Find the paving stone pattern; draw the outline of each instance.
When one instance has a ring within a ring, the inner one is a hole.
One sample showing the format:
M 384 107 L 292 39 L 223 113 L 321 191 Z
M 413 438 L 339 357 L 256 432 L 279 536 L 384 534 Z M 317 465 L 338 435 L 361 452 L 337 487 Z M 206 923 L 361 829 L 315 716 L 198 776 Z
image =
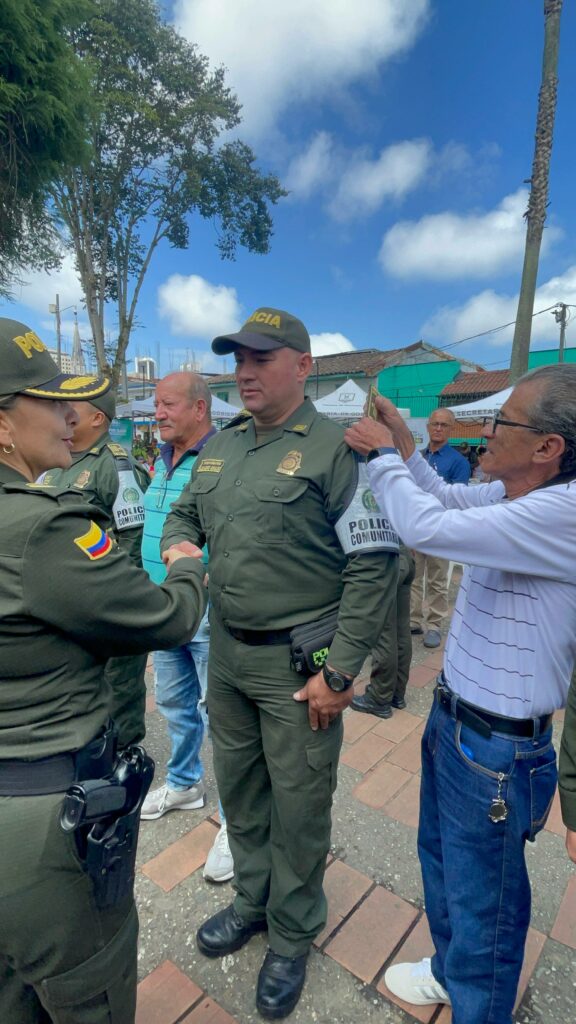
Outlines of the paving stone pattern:
M 429 652 L 416 637 L 406 708 L 387 720 L 351 711 L 345 713 L 345 740 L 335 801 L 332 853 L 326 873 L 328 920 L 312 951 L 306 988 L 299 1006 L 289 1020 L 295 1024 L 351 1024 L 355 1022 L 450 1024 L 449 1007 L 414 1007 L 395 999 L 385 986 L 383 975 L 388 965 L 403 960 L 417 960 L 432 952 L 417 862 L 416 844 L 420 767 L 420 741 L 442 653 Z M 258 936 L 239 953 L 221 960 L 207 960 L 196 950 L 194 934 L 201 922 L 233 899 L 232 886 L 206 885 L 201 870 L 218 826 L 215 786 L 211 766 L 210 742 L 205 743 L 203 753 L 210 801 L 202 811 L 173 812 L 158 821 L 142 822 L 137 887 L 141 927 L 137 1024 L 255 1024 L 259 1019 L 254 1006 L 255 981 L 265 950 L 265 936 Z M 570 1024 L 574 1019 L 574 995 L 576 984 L 576 876 L 565 854 L 561 818 L 557 797 L 545 831 L 529 850 L 528 861 L 534 888 L 533 915 L 514 1020 L 521 1024 Z M 147 746 L 157 761 L 157 783 L 163 779 L 168 750 L 164 724 L 150 696 Z M 555 732 L 558 741 L 563 717 L 559 714 Z

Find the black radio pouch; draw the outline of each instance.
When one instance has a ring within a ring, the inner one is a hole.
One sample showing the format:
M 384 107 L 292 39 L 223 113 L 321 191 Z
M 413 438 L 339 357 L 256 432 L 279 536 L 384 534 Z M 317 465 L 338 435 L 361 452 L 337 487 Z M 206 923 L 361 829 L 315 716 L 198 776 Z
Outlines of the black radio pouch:
M 330 647 L 337 629 L 338 617 L 338 610 L 335 610 L 314 621 L 295 627 L 291 630 L 290 637 L 291 665 L 298 674 L 308 677 L 319 672 L 326 661 Z

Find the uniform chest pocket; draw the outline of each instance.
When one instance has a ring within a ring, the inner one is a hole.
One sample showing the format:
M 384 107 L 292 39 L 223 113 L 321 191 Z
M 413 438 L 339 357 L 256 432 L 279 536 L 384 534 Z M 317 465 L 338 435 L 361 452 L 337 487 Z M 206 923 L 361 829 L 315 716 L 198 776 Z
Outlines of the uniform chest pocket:
M 195 497 L 203 528 L 207 534 L 211 534 L 214 527 L 217 507 L 219 499 L 218 485 L 221 479 L 220 473 L 200 473 L 190 482 L 189 491 Z
M 267 544 L 279 544 L 298 537 L 300 532 L 299 527 L 305 512 L 305 497 L 308 487 L 308 480 L 299 478 L 264 477 L 254 485 L 254 493 L 257 500 L 256 531 L 258 540 Z

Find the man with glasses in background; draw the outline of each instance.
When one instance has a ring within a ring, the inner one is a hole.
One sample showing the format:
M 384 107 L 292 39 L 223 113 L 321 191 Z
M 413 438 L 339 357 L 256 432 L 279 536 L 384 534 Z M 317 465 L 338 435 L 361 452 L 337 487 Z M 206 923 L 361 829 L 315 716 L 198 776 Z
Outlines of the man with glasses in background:
M 530 917 L 530 887 L 525 858 L 525 840 L 533 841 L 547 820 L 556 785 L 556 758 L 552 741 L 552 714 L 566 703 L 576 651 L 576 365 L 540 367 L 520 379 L 499 414 L 484 429 L 487 445 L 483 466 L 494 482 L 471 488 L 445 484 L 415 452 L 412 437 L 394 406 L 382 397 L 376 401 L 380 423 L 365 419 L 347 431 L 347 441 L 362 454 L 379 449 L 367 468 L 373 492 L 383 512 L 410 545 L 434 555 L 473 564 L 466 567 L 451 622 L 444 658 L 422 744 L 422 767 L 418 843 L 427 914 L 436 954 L 416 964 L 397 963 L 386 970 L 385 984 L 398 997 L 412 1004 L 452 1003 L 454 1024 L 511 1024 Z M 569 855 L 576 859 L 576 703 L 572 694 L 566 713 L 560 768 L 560 789 Z
M 171 747 L 165 784 L 149 793 L 143 805 L 141 817 L 145 820 L 157 819 L 170 811 L 203 808 L 206 800 L 200 756 L 204 727 L 199 704 L 206 691 L 209 639 L 207 612 L 198 631 L 189 643 L 173 650 L 154 652 L 155 689 L 156 705 L 166 719 Z M 145 497 L 144 533 L 142 547 L 144 567 L 154 582 L 161 583 L 167 574 L 160 554 L 160 539 L 168 511 L 189 481 L 196 458 L 216 431 L 211 422 L 211 394 L 204 380 L 197 373 L 177 372 L 167 376 L 157 385 L 155 397 L 156 417 L 162 443 L 152 482 Z M 205 877 L 212 881 L 228 881 L 234 873 L 224 824 L 218 835 L 205 869 Z
M 429 648 L 440 647 L 442 623 L 448 611 L 448 560 L 415 551 L 415 575 L 411 589 L 410 614 L 410 629 L 412 634 L 424 635 L 423 644 Z M 440 477 L 448 483 L 468 483 L 471 471 L 470 462 L 448 443 L 455 424 L 454 414 L 448 408 L 438 408 L 431 413 L 428 423 L 429 442 L 422 455 Z M 423 607 L 425 591 L 428 606 L 426 616 Z M 426 618 L 426 629 L 422 628 Z

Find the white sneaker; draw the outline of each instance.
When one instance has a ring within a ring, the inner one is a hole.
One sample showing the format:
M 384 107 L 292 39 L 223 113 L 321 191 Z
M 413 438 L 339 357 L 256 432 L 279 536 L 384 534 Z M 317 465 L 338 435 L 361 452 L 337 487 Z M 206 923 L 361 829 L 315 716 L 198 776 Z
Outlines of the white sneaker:
M 416 1005 L 424 1005 L 442 1003 L 450 1005 L 450 998 L 447 992 L 437 981 L 431 972 L 431 958 L 425 958 L 417 963 L 401 963 L 393 965 L 385 972 L 384 981 L 390 991 L 404 1001 Z
M 206 802 L 205 788 L 201 779 L 198 783 L 184 790 L 174 790 L 165 785 L 149 792 L 142 806 L 141 815 L 142 820 L 151 820 L 159 818 L 169 811 L 176 809 L 186 810 L 202 808 Z
M 228 841 L 227 830 L 226 824 L 223 823 L 210 850 L 203 871 L 203 876 L 207 881 L 216 882 L 225 882 L 233 878 L 234 874 L 234 864 Z

